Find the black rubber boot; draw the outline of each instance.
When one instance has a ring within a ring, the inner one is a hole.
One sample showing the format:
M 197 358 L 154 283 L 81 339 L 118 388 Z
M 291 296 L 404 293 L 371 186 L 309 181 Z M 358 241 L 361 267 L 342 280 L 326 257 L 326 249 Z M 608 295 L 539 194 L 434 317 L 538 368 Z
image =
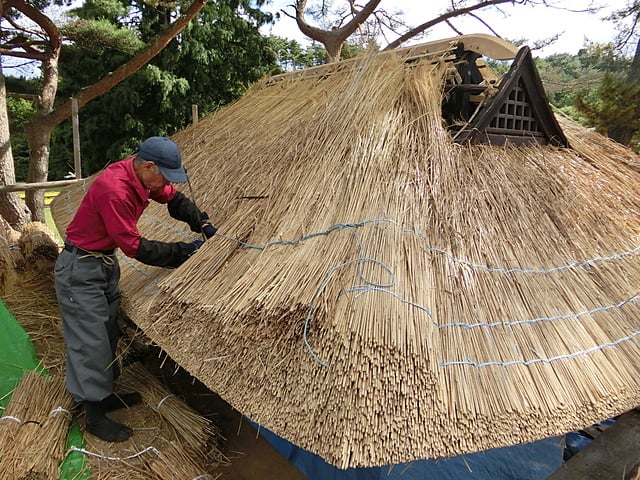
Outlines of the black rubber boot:
M 101 402 L 104 412 L 108 412 L 124 408 L 128 408 L 135 405 L 142 403 L 142 398 L 139 392 L 132 392 L 131 393 L 117 394 L 112 394 Z
M 133 431 L 128 427 L 112 420 L 105 416 L 105 411 L 101 402 L 84 402 L 83 404 L 85 412 L 85 416 L 86 430 L 90 433 L 103 440 L 110 442 L 120 442 L 129 438 Z

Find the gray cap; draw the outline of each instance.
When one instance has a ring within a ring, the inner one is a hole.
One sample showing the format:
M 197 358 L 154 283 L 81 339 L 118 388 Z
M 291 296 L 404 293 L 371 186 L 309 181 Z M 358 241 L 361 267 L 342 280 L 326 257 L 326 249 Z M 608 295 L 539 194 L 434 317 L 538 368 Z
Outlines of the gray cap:
M 161 172 L 168 181 L 174 183 L 182 183 L 187 182 L 188 178 L 181 162 L 181 156 L 179 148 L 176 143 L 165 137 L 156 136 L 146 139 L 140 146 L 138 152 L 138 156 L 145 160 L 152 161 L 157 165 Z

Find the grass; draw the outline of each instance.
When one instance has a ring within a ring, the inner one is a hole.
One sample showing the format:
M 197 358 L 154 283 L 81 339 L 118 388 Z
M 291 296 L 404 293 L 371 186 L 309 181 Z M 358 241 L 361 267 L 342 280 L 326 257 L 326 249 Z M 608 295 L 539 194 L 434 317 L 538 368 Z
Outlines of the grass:
M 49 206 L 51 202 L 57 195 L 61 189 L 59 186 L 58 188 L 53 188 L 45 190 L 45 201 L 44 199 L 45 207 L 45 223 L 51 230 L 54 234 L 57 241 L 59 245 L 63 245 L 64 241 L 61 234 L 58 231 L 53 220 L 50 210 Z M 20 190 L 19 195 L 24 201 L 25 196 L 25 192 Z
M 51 230 L 54 234 L 57 242 L 59 245 L 63 245 L 64 241 L 62 237 L 58 231 L 53 220 L 49 206 L 45 206 L 45 223 Z

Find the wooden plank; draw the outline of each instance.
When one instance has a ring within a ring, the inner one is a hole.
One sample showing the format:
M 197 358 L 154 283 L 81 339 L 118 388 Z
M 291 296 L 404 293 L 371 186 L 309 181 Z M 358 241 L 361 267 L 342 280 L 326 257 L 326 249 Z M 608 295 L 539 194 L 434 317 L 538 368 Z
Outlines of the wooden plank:
M 636 408 L 618 418 L 616 422 L 597 437 L 586 447 L 579 452 L 546 480 L 590 480 L 635 478 L 628 476 L 634 468 L 640 461 L 640 409 Z
M 0 193 L 10 192 L 23 191 L 38 189 L 46 189 L 50 188 L 61 187 L 69 185 L 82 181 L 81 179 L 74 179 L 72 180 L 50 181 L 44 182 L 22 183 L 18 183 L 11 185 L 0 185 Z

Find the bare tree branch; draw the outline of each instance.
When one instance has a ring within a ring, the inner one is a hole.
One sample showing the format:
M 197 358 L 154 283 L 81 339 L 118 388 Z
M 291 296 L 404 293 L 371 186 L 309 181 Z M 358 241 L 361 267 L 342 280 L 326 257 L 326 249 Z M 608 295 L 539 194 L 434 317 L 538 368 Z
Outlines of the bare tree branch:
M 52 52 L 58 51 L 62 44 L 62 38 L 57 27 L 53 21 L 32 5 L 22 0 L 4 0 L 3 12 L 7 7 L 14 8 L 32 20 L 43 29 L 49 39 L 48 42 Z
M 181 32 L 206 4 L 206 0 L 194 0 L 187 12 L 175 21 L 150 44 L 132 59 L 119 67 L 110 74 L 92 85 L 85 87 L 75 95 L 79 108 L 127 78 L 144 66 L 153 58 L 177 35 Z M 70 99 L 56 107 L 49 115 L 38 118 L 38 124 L 52 127 L 71 117 L 71 108 L 72 100 Z
M 445 22 L 449 19 L 491 6 L 508 3 L 525 4 L 530 0 L 485 0 L 471 6 L 462 8 L 455 8 L 448 12 L 418 26 L 410 30 L 386 46 L 383 50 L 390 50 L 396 48 L 406 41 L 412 38 L 426 30 L 440 23 Z
M 495 36 L 500 37 L 500 35 L 485 21 L 477 15 L 473 13 L 471 13 L 468 15 L 474 18 L 484 25 L 489 31 L 495 35 Z
M 370 0 L 360 11 L 354 10 L 355 13 L 350 21 L 341 27 L 331 30 L 327 30 L 315 27 L 307 23 L 304 11 L 308 0 L 297 0 L 295 5 L 296 15 L 295 17 L 297 25 L 301 32 L 312 39 L 321 43 L 325 46 L 328 61 L 334 61 L 339 60 L 341 47 L 349 36 L 355 32 L 367 19 L 375 10 L 382 0 Z
M 26 52 L 16 51 L 9 49 L 4 48 L 0 48 L 0 55 L 9 56 L 19 58 L 23 58 L 33 60 L 44 61 L 51 56 L 50 54 L 41 52 Z

